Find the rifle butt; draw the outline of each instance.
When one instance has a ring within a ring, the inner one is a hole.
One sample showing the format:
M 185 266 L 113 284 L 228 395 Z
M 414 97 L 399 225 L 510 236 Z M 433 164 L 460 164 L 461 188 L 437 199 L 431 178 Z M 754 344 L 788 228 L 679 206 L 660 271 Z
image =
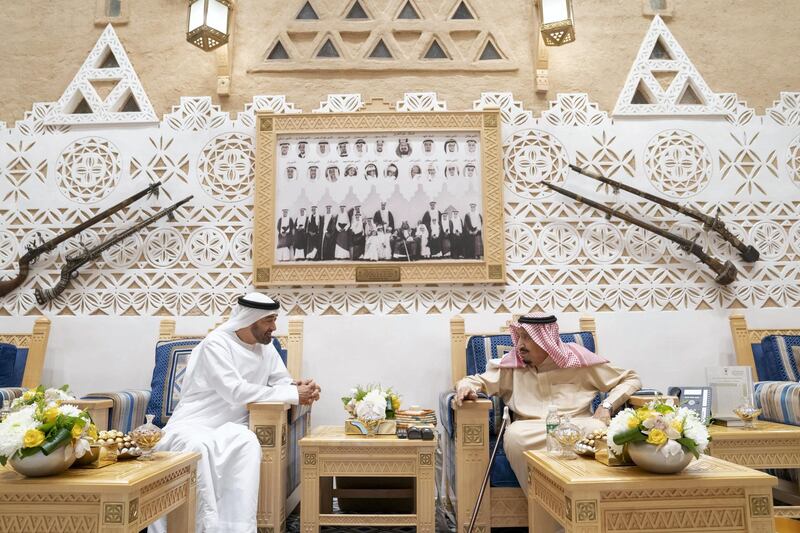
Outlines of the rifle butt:
M 29 261 L 24 260 L 24 258 L 19 261 L 18 265 L 19 271 L 16 277 L 10 280 L 0 281 L 0 297 L 3 297 L 10 293 L 21 285 L 27 278 L 29 271 Z
M 62 274 L 62 275 L 56 285 L 48 289 L 35 288 L 35 295 L 38 305 L 44 305 L 55 299 L 69 286 L 70 282 L 71 276 Z

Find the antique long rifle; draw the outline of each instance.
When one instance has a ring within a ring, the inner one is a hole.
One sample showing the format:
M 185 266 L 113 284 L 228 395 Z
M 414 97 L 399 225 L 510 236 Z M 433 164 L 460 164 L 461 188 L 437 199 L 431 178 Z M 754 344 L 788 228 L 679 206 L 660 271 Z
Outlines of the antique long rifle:
M 663 237 L 679 245 L 681 249 L 696 256 L 702 262 L 712 269 L 717 275 L 715 281 L 722 285 L 728 285 L 736 279 L 737 273 L 736 267 L 729 261 L 723 262 L 705 252 L 702 247 L 695 242 L 662 229 L 652 224 L 640 220 L 632 216 L 595 201 L 591 200 L 569 190 L 560 187 L 544 180 L 544 185 L 553 190 L 605 213 L 610 216 L 614 216 L 620 219 Z
M 105 251 L 121 242 L 157 220 L 165 216 L 172 216 L 172 213 L 182 205 L 194 197 L 190 196 L 158 212 L 146 219 L 136 224 L 93 248 L 81 250 L 66 259 L 66 263 L 61 269 L 59 281 L 50 289 L 35 288 L 35 294 L 37 302 L 42 305 L 54 299 L 64 291 L 78 274 L 78 269 L 90 262 L 96 260 Z
M 730 231 L 718 215 L 713 217 L 699 211 L 693 208 L 681 205 L 675 202 L 655 195 L 604 176 L 591 173 L 574 164 L 569 164 L 570 168 L 576 172 L 610 186 L 616 190 L 620 189 L 638 196 L 688 216 L 703 223 L 705 228 L 714 231 L 738 250 L 743 260 L 747 262 L 756 262 L 759 258 L 759 251 L 751 245 L 745 244 Z
M 37 246 L 35 244 L 29 245 L 26 253 L 19 258 L 18 263 L 19 272 L 16 277 L 10 280 L 0 281 L 0 297 L 5 296 L 18 287 L 25 281 L 29 273 L 30 265 L 35 263 L 39 256 L 53 250 L 62 242 L 76 235 L 141 198 L 147 195 L 156 193 L 162 182 L 157 182 L 152 184 L 145 189 L 124 200 L 73 228 L 63 232 L 49 241 L 43 242 Z

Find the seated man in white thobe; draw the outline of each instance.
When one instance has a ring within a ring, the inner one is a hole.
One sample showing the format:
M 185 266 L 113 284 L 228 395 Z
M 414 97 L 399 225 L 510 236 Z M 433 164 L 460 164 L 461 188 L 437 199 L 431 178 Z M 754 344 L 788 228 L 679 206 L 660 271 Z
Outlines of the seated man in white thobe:
M 191 353 L 184 378 L 182 398 L 164 429 L 165 435 L 156 449 L 166 451 L 196 451 L 202 454 L 198 467 L 198 489 L 196 531 L 200 533 L 255 533 L 261 454 L 261 448 L 255 434 L 249 430 L 247 404 L 264 401 L 308 405 L 319 399 L 320 389 L 312 380 L 293 381 L 272 342 L 279 304 L 261 293 L 251 293 L 239 299 L 231 318 L 206 336 Z M 150 526 L 150 533 L 165 531 L 167 522 L 163 519 Z
M 610 419 L 611 413 L 642 387 L 639 378 L 634 371 L 614 367 L 604 358 L 576 343 L 565 343 L 560 339 L 556 316 L 528 315 L 509 325 L 514 348 L 498 362 L 490 361 L 486 373 L 465 377 L 456 384 L 456 404 L 460 406 L 464 399 L 477 399 L 477 392 L 500 396 L 514 414 L 515 421 L 508 426 L 504 438 L 504 448 L 508 461 L 524 491 L 527 486 L 527 471 L 524 451 L 546 448 L 546 420 L 549 405 L 556 406 L 560 415 L 569 415 L 573 422 L 588 432 L 605 427 Z M 607 392 L 608 396 L 592 415 L 590 407 L 597 392 Z

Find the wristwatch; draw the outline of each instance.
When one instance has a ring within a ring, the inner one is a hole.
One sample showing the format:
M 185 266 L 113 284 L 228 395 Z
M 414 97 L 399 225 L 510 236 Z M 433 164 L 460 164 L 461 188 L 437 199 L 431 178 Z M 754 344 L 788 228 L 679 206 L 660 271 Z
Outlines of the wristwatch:
M 608 400 L 604 400 L 601 404 L 602 407 L 610 411 L 611 411 L 613 406 L 612 405 Z

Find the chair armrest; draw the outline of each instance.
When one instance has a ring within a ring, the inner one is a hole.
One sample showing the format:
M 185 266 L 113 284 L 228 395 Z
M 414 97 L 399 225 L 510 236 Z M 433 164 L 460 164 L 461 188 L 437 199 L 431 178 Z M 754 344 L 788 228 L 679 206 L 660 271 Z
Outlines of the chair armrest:
M 452 438 L 455 428 L 455 411 L 465 409 L 481 409 L 481 412 L 485 411 L 484 416 L 488 416 L 488 413 L 492 406 L 492 401 L 484 398 L 488 397 L 480 392 L 479 397 L 482 399 L 474 400 L 465 400 L 460 407 L 456 406 L 455 401 L 455 393 L 452 389 L 439 394 L 439 411 L 440 421 L 448 437 Z
M 113 400 L 107 398 L 99 399 L 84 399 L 68 400 L 63 403 L 73 405 L 83 410 L 87 411 L 98 430 L 107 430 L 110 418 L 109 416 L 113 406 Z
M 285 442 L 286 438 L 286 431 L 287 413 L 292 404 L 280 402 L 256 402 L 247 404 L 247 408 L 249 412 L 249 429 L 254 432 L 259 442 L 263 446 L 273 447 L 278 444 Z

